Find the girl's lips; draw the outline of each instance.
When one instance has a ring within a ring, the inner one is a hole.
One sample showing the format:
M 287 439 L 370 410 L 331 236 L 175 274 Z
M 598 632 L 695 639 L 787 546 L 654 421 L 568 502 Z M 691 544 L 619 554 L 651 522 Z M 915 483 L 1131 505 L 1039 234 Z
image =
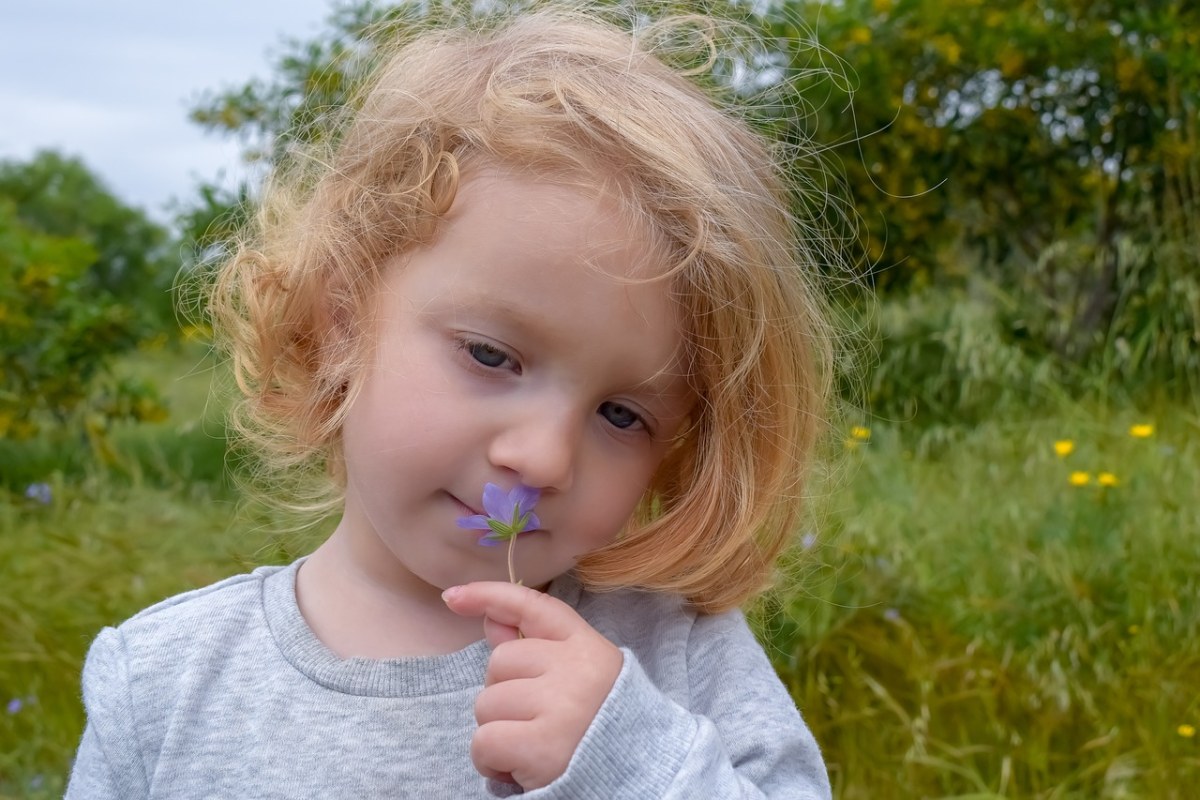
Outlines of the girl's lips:
M 460 508 L 464 512 L 462 516 L 482 515 L 482 512 L 474 509 L 470 506 L 462 501 L 455 495 L 448 493 L 450 497 Z

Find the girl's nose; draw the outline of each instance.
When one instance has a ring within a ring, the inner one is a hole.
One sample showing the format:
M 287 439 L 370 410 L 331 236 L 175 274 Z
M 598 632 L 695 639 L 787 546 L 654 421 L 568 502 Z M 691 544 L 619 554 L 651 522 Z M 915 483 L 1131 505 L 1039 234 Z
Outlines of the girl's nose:
M 565 410 L 526 409 L 521 415 L 494 435 L 489 447 L 488 457 L 493 466 L 514 472 L 525 485 L 544 490 L 566 491 L 571 485 L 582 426 Z

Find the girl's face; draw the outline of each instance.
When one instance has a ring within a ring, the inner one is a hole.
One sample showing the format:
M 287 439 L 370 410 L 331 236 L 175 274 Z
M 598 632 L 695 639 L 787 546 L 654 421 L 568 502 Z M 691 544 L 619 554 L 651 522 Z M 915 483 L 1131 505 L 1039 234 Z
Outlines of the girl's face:
M 363 568 L 389 585 L 423 592 L 475 580 L 506 580 L 506 547 L 479 546 L 480 532 L 458 528 L 458 517 L 481 512 L 481 493 L 486 481 L 508 489 L 520 482 L 543 491 L 537 511 L 543 530 L 521 535 L 516 548 L 516 571 L 526 585 L 539 586 L 571 568 L 580 557 L 612 541 L 626 522 L 694 403 L 681 369 L 681 324 L 667 281 L 622 282 L 654 275 L 653 248 L 644 232 L 629 227 L 611 199 L 494 170 L 479 170 L 466 177 L 433 242 L 386 267 L 378 300 L 376 348 L 362 390 L 349 410 L 343 431 L 347 484 L 345 515 L 338 530 Z

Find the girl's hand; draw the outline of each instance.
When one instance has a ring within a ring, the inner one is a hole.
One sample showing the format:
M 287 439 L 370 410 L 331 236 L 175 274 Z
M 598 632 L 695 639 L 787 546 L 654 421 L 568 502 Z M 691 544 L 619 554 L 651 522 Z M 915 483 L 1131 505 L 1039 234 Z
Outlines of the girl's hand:
M 526 791 L 548 785 L 563 774 L 578 745 L 612 687 L 624 663 L 621 651 L 594 629 L 569 606 L 555 598 L 525 587 L 504 582 L 478 582 L 448 589 L 442 596 L 451 610 L 465 616 L 484 616 L 485 633 L 492 648 L 484 688 L 474 705 L 479 726 L 472 740 L 472 759 L 478 771 L 486 777 L 519 783 Z

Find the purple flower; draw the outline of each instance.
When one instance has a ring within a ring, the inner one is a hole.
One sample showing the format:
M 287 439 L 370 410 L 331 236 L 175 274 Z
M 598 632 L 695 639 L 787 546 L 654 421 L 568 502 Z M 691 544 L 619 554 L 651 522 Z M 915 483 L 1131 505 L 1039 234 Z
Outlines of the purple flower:
M 7 705 L 7 712 L 10 714 L 16 714 L 21 710 L 24 704 L 20 698 L 12 698 Z
M 520 534 L 539 529 L 540 522 L 532 510 L 540 498 L 540 490 L 519 484 L 507 493 L 496 484 L 486 483 L 483 491 L 482 504 L 486 513 L 461 517 L 456 522 L 460 528 L 475 530 L 489 530 L 488 534 L 480 538 L 480 543 L 489 546 L 512 540 Z
M 25 497 L 42 505 L 49 505 L 52 500 L 52 491 L 50 485 L 44 482 L 30 484 L 25 491 Z

